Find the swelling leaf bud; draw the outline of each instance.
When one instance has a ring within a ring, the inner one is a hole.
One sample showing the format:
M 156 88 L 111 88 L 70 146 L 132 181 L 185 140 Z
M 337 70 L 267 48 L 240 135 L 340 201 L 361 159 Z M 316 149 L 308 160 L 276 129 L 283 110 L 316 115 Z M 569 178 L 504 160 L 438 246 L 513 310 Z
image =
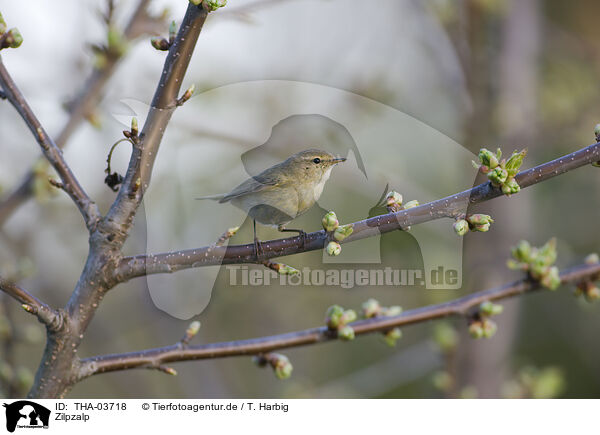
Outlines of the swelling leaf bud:
M 386 205 L 389 206 L 398 205 L 402 205 L 403 198 L 401 194 L 397 192 L 393 191 L 390 191 L 387 195 L 385 199 L 386 201 Z
M 278 379 L 282 380 L 287 379 L 291 376 L 293 369 L 292 365 L 288 358 L 284 355 L 275 353 L 270 355 L 269 360 L 271 364 Z
M 340 241 L 344 240 L 347 237 L 352 234 L 353 230 L 353 225 L 351 224 L 346 224 L 348 225 L 339 226 L 339 227 L 335 229 L 333 236 L 335 240 Z
M 353 329 L 350 325 L 346 325 L 341 327 L 338 329 L 338 338 L 345 341 L 350 341 L 354 339 L 355 338 L 355 334 Z
M 509 178 L 502 186 L 502 191 L 505 195 L 509 196 L 512 194 L 518 193 L 520 191 L 520 187 L 514 178 Z
M 479 225 L 475 225 L 473 228 L 473 231 L 481 232 L 485 232 L 489 231 L 490 227 L 490 223 L 486 223 L 486 224 Z
M 469 225 L 467 221 L 463 219 L 458 219 L 453 225 L 454 230 L 458 236 L 464 236 L 469 230 Z
M 206 8 L 210 12 L 214 11 L 220 8 L 225 6 L 227 2 L 227 0 L 204 0 L 203 3 Z
M 370 318 L 377 317 L 381 311 L 381 307 L 379 303 L 376 299 L 371 298 L 362 304 L 362 314 L 364 318 Z
M 416 207 L 420 205 L 418 201 L 419 200 L 412 200 L 408 202 L 404 205 L 404 208 L 405 210 Z
M 482 323 L 482 327 L 483 337 L 486 338 L 490 338 L 495 334 L 497 330 L 497 326 L 496 323 L 489 319 L 485 319 Z
M 498 160 L 497 156 L 493 153 L 485 148 L 482 148 L 479 153 L 478 157 L 482 164 L 490 169 L 493 169 L 497 167 L 499 163 Z
M 6 23 L 3 18 L 2 14 L 0 12 L 0 35 L 4 34 L 6 31 L 7 27 Z
M 340 318 L 340 324 L 344 324 L 344 325 L 352 322 L 356 320 L 357 319 L 357 315 L 355 311 L 351 309 L 345 311 L 344 312 Z
M 532 260 L 531 253 L 531 247 L 528 241 L 524 240 L 518 242 L 516 247 L 512 248 L 511 253 L 513 257 L 517 260 L 521 262 L 529 262 Z
M 344 311 L 342 307 L 338 305 L 332 305 L 327 309 L 325 322 L 330 329 L 336 329 L 341 323 L 340 321 Z
M 340 244 L 334 241 L 330 241 L 326 247 L 326 251 L 329 256 L 337 256 L 341 253 L 341 249 L 342 249 Z
M 382 315 L 386 317 L 398 316 L 403 312 L 402 308 L 403 307 L 395 305 L 397 306 L 384 307 L 382 310 Z
M 502 313 L 503 309 L 503 305 L 495 304 L 490 301 L 486 301 L 482 303 L 481 302 L 479 309 L 482 314 L 488 316 L 496 315 Z
M 504 169 L 503 168 L 498 166 L 487 174 L 488 177 L 492 184 L 496 186 L 502 185 L 507 179 L 508 177 L 508 172 Z
M 600 141 L 600 124 L 596 124 L 595 128 L 594 129 L 594 134 L 597 141 Z
M 483 337 L 484 336 L 484 332 L 482 323 L 479 321 L 474 321 L 469 325 L 468 330 L 469 333 L 472 338 L 478 339 Z
M 513 152 L 512 156 L 510 157 L 506 163 L 505 168 L 507 170 L 509 177 L 514 177 L 518 172 L 523 162 L 523 158 L 527 155 L 527 151 L 528 150 L 524 149 L 519 152 Z
M 402 336 L 402 331 L 397 327 L 390 330 L 385 333 L 384 338 L 385 341 L 388 346 L 393 347 L 396 345 L 397 340 L 399 340 Z
M 17 28 L 11 28 L 6 34 L 1 48 L 18 48 L 22 44 L 23 40 L 22 36 Z
M 482 214 L 473 214 L 468 216 L 467 217 L 466 219 L 470 225 L 479 225 L 490 224 L 494 222 L 490 215 Z
M 152 47 L 153 47 L 157 50 L 162 51 L 168 51 L 170 47 L 170 46 L 169 42 L 165 39 L 161 37 L 152 37 L 150 40 Z
M 544 275 L 540 281 L 543 286 L 551 290 L 556 290 L 560 285 L 561 281 L 558 268 L 555 266 L 549 268 L 548 272 Z
M 322 219 L 322 225 L 325 231 L 329 232 L 334 230 L 339 227 L 339 222 L 337 218 L 336 213 L 333 211 L 328 211 L 330 212 L 326 213 Z
M 600 259 L 597 253 L 592 253 L 585 257 L 585 264 L 591 265 L 600 263 Z

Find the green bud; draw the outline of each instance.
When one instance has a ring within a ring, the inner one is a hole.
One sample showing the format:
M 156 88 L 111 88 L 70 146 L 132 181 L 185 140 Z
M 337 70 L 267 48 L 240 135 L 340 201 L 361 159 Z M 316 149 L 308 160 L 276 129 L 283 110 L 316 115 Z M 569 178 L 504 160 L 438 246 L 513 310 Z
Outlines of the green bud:
M 150 40 L 152 47 L 153 47 L 157 50 L 162 51 L 168 51 L 170 47 L 169 43 L 165 38 L 161 37 L 152 37 Z
M 108 49 L 111 53 L 120 57 L 127 51 L 127 42 L 122 33 L 118 30 L 112 27 L 108 29 L 107 39 L 108 45 Z
M 336 213 L 332 211 L 327 212 L 322 219 L 322 225 L 325 231 L 329 232 L 334 230 L 339 227 L 339 222 L 337 218 Z
M 385 201 L 386 199 L 386 204 L 387 206 L 398 205 L 402 205 L 403 198 L 401 194 L 397 192 L 393 191 L 390 191 L 386 196 Z
M 206 8 L 211 12 L 217 10 L 217 9 L 225 6 L 227 2 L 227 0 L 204 0 L 203 3 Z
M 3 18 L 1 12 L 0 14 L 0 35 L 4 34 L 6 31 L 7 27 L 6 23 Z
M 355 335 L 354 331 L 352 327 L 348 325 L 344 325 L 338 329 L 338 338 L 345 341 L 350 341 L 354 339 Z
M 290 266 L 283 264 L 280 263 L 277 272 L 282 275 L 293 275 L 300 274 L 298 270 Z
M 502 186 L 502 191 L 505 195 L 509 196 L 512 194 L 518 193 L 520 191 L 520 187 L 514 178 L 509 178 Z
M 135 136 L 139 135 L 138 134 L 138 122 L 137 118 L 133 117 L 131 121 L 131 133 Z
M 341 306 L 337 305 L 332 305 L 327 309 L 325 322 L 330 329 L 334 329 L 338 327 L 341 323 L 340 321 L 343 314 L 344 314 L 344 310 Z
M 597 253 L 592 253 L 585 257 L 585 264 L 591 265 L 600 263 L 600 259 Z
M 588 286 L 585 293 L 585 297 L 588 302 L 593 302 L 599 299 L 600 299 L 600 289 L 596 286 L 592 284 L 592 285 Z
M 458 236 L 464 236 L 469 230 L 469 225 L 467 221 L 463 219 L 458 219 L 453 225 L 454 230 Z
M 490 223 L 490 224 L 494 222 L 490 215 L 482 214 L 474 214 L 467 216 L 466 220 L 472 225 L 482 225 Z
M 594 129 L 594 134 L 596 139 L 598 140 L 598 138 L 600 135 L 600 124 L 596 124 L 595 128 Z
M 285 355 L 279 354 L 270 354 L 269 360 L 271 364 L 278 379 L 282 380 L 287 379 L 291 376 L 293 370 L 293 366 L 289 360 Z
M 371 298 L 362 304 L 362 314 L 364 318 L 370 318 L 377 317 L 381 311 L 381 307 L 379 303 L 376 299 Z
M 341 245 L 338 243 L 334 241 L 330 241 L 326 247 L 326 251 L 329 256 L 338 256 L 341 252 Z
M 482 323 L 479 321 L 474 321 L 469 325 L 468 330 L 469 333 L 472 338 L 478 339 L 483 337 L 484 336 L 484 332 Z
M 511 253 L 513 257 L 517 260 L 521 262 L 530 262 L 532 258 L 531 255 L 531 246 L 528 241 L 524 240 L 520 240 L 517 245 L 511 249 Z
M 384 336 L 384 340 L 388 346 L 393 347 L 396 345 L 397 340 L 399 340 L 402 336 L 402 331 L 397 327 L 386 332 Z
M 541 284 L 551 290 L 555 290 L 561 285 L 561 281 L 558 268 L 555 266 L 549 268 L 548 272 L 541 278 Z
M 177 25 L 175 21 L 173 21 L 170 23 L 169 30 L 169 37 L 171 43 L 175 38 L 178 30 Z
M 347 310 L 346 309 L 340 318 L 339 324 L 345 324 L 343 325 L 353 322 L 357 319 L 357 315 L 355 311 L 351 309 Z
M 7 47 L 12 48 L 18 48 L 22 44 L 23 40 L 22 36 L 17 28 L 12 28 L 6 33 L 5 38 L 3 43 L 3 47 L 0 47 L 1 48 Z
M 489 168 L 492 169 L 496 168 L 499 164 L 497 156 L 493 153 L 485 148 L 482 148 L 480 151 L 478 156 L 481 163 Z
M 489 231 L 491 224 L 489 223 L 485 223 L 487 224 L 477 225 L 473 226 L 473 231 L 481 232 L 485 232 Z
M 527 151 L 528 150 L 524 149 L 520 152 L 513 152 L 512 156 L 508 160 L 506 163 L 505 168 L 507 170 L 509 177 L 514 177 L 518 172 L 523 162 L 523 158 L 527 155 Z
M 537 257 L 543 260 L 546 265 L 551 265 L 557 260 L 556 238 L 551 238 L 546 244 L 539 249 Z
M 508 268 L 512 270 L 521 270 L 525 271 L 529 270 L 529 265 L 526 263 L 518 262 L 512 259 L 508 259 L 506 263 Z
M 503 168 L 498 166 L 488 173 L 487 175 L 492 184 L 496 186 L 502 185 L 507 179 L 508 177 L 508 172 Z
M 333 236 L 335 240 L 340 241 L 344 240 L 347 237 L 352 234 L 353 230 L 353 224 L 348 224 L 346 225 L 342 225 L 335 229 Z
M 390 317 L 397 316 L 401 314 L 403 310 L 401 306 L 394 306 L 386 307 L 382 308 L 382 315 L 386 317 Z
M 192 337 L 196 335 L 199 331 L 201 326 L 201 322 L 199 321 L 193 321 L 188 327 L 186 331 L 186 335 L 190 337 Z
M 449 323 L 445 322 L 437 322 L 434 328 L 433 335 L 434 340 L 441 350 L 446 352 L 451 350 L 455 348 L 458 343 L 458 335 L 456 331 Z
M 197 6 L 201 4 L 202 2 L 202 0 L 189 0 L 189 2 Z
M 416 207 L 420 205 L 418 201 L 416 200 L 412 200 L 403 205 L 405 210 Z
M 483 337 L 486 338 L 490 338 L 495 334 L 497 330 L 497 326 L 496 323 L 489 319 L 484 319 L 482 323 Z
M 482 303 L 481 302 L 479 309 L 482 314 L 488 316 L 496 315 L 502 313 L 503 309 L 503 305 L 495 304 L 490 301 L 486 301 Z

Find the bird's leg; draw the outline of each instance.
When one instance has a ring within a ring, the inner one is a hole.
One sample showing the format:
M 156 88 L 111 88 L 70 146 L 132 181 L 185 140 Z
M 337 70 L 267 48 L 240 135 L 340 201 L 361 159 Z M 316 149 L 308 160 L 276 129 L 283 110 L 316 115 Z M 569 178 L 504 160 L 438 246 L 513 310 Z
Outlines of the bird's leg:
M 253 220 L 254 241 L 254 244 L 256 259 L 257 262 L 260 262 L 260 257 L 262 254 L 262 250 L 263 252 L 259 239 L 257 238 L 256 231 L 256 222 L 257 221 Z
M 305 247 L 307 234 L 304 230 L 298 229 L 290 229 L 286 228 L 282 225 L 278 225 L 278 231 L 283 232 L 297 232 L 301 239 L 301 246 L 303 250 Z

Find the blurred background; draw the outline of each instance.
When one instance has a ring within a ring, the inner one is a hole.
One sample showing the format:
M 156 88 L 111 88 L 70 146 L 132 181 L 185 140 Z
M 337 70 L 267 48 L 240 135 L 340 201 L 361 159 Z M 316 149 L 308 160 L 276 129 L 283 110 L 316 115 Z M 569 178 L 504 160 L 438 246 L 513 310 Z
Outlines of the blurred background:
M 252 224 L 234 207 L 194 201 L 194 197 L 228 191 L 248 176 L 304 148 L 320 147 L 349 158 L 335 170 L 318 205 L 292 225 L 315 232 L 325 210 L 334 209 L 344 224 L 386 212 L 378 203 L 387 186 L 423 203 L 482 183 L 469 163 L 480 148 L 529 149 L 524 169 L 594 143 L 593 129 L 598 120 L 600 54 L 597 1 L 451 0 L 354 2 L 339 0 L 230 0 L 226 7 L 210 15 L 197 45 L 183 88 L 196 85 L 196 96 L 177 110 L 162 143 L 151 187 L 126 248 L 128 254 L 190 248 L 214 242 L 229 226 L 242 225 L 231 243 L 248 243 L 252 237 Z M 281 259 L 292 267 L 425 269 L 433 254 L 461 269 L 460 289 L 428 290 L 424 285 L 406 286 L 232 286 L 229 269 L 214 267 L 131 281 L 110 291 L 90 326 L 79 353 L 82 357 L 162 346 L 178 341 L 192 319 L 203 324 L 193 343 L 211 343 L 283 333 L 323 324 L 325 310 L 333 303 L 356 309 L 369 298 L 408 309 L 444 301 L 520 278 L 520 273 L 505 268 L 510 248 L 523 238 L 538 246 L 557 236 L 559 268 L 577 264 L 589 253 L 600 250 L 599 170 L 587 166 L 526 189 L 511 198 L 500 198 L 468 210 L 490 214 L 496 220 L 488 233 L 456 238 L 448 220 L 343 246 L 343 256 L 333 263 L 319 251 Z M 283 382 L 245 357 L 178 363 L 176 377 L 145 370 L 99 375 L 77 384 L 69 397 L 278 398 L 600 397 L 599 306 L 573 296 L 573 288 L 533 295 L 505 302 L 494 338 L 474 341 L 467 335 L 465 318 L 408 326 L 394 348 L 386 345 L 380 335 L 284 351 L 295 367 L 291 378 Z M 47 185 L 48 166 L 38 162 L 38 145 L 9 103 L 0 101 L 0 275 L 13 279 L 53 306 L 64 306 L 80 274 L 87 252 L 87 233 L 79 215 L 66 196 Z M 87 89 L 87 78 L 108 66 L 101 45 L 115 46 L 139 2 L 135 0 L 116 0 L 107 20 L 107 1 L 64 0 L 59 6 L 36 0 L 25 7 L 16 2 L 0 0 L 0 11 L 10 27 L 18 27 L 25 40 L 18 50 L 2 50 L 2 59 L 47 130 L 55 136 L 64 131 L 74 100 Z M 105 213 L 116 194 L 103 184 L 107 152 L 134 115 L 142 122 L 160 75 L 165 54 L 151 47 L 150 36 L 167 35 L 170 20 L 181 21 L 187 4 L 186 0 L 151 0 L 147 9 L 152 17 L 136 28 L 118 63 L 105 88 L 104 97 L 68 135 L 64 155 L 85 188 Z M 29 388 L 43 349 L 44 329 L 12 300 L 0 294 L 0 394 L 22 397 Z M 7 207 L 7 200 L 33 166 L 33 198 L 16 207 Z M 113 170 L 125 172 L 130 146 L 121 143 L 113 157 Z M 261 239 L 278 238 L 276 230 L 258 228 Z

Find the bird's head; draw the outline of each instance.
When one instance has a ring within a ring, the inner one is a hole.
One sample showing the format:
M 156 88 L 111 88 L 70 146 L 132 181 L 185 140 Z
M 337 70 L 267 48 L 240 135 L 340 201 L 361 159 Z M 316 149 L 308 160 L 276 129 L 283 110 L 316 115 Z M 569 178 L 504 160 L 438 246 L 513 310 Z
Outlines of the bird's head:
M 332 167 L 339 163 L 346 161 L 346 158 L 337 157 L 326 151 L 314 149 L 310 149 L 294 154 L 281 164 L 285 167 L 285 172 L 290 176 L 298 180 L 312 181 L 317 183 L 325 177 L 328 178 L 331 171 Z

